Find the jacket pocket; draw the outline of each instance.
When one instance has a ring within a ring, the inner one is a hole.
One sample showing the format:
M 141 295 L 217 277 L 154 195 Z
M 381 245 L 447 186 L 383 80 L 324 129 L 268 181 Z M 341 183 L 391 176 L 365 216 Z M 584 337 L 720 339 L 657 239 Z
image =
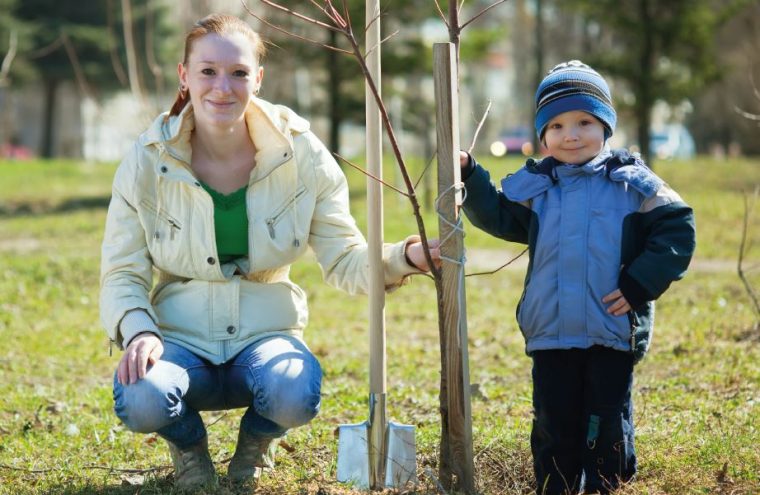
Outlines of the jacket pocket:
M 265 220 L 270 238 L 275 241 L 276 235 L 275 227 L 286 214 L 289 209 L 301 198 L 306 194 L 306 187 L 302 184 L 301 184 L 294 195 L 289 198 L 282 204 L 270 215 Z
M 182 230 L 181 224 L 178 220 L 163 209 L 159 213 L 157 206 L 146 199 L 143 199 L 139 204 L 146 210 L 148 217 L 157 218 L 168 226 L 170 240 L 174 240 L 176 235 Z M 159 233 L 158 229 L 159 227 L 158 222 L 154 227 L 154 231 L 153 236 Z

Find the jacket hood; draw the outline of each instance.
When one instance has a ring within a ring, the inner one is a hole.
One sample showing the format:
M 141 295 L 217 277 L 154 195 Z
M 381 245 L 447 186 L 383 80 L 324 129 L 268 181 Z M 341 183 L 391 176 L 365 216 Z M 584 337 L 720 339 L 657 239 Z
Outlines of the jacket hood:
M 293 136 L 309 131 L 310 123 L 285 106 L 273 104 L 253 96 L 245 112 L 245 118 L 251 139 L 256 149 L 255 161 L 257 165 L 252 173 L 252 181 L 267 176 L 273 169 L 293 156 Z M 154 145 L 181 161 L 189 165 L 192 155 L 190 140 L 191 134 L 195 127 L 194 110 L 190 102 L 179 115 L 171 116 L 167 111 L 158 116 L 149 127 L 138 139 L 139 143 L 144 146 Z

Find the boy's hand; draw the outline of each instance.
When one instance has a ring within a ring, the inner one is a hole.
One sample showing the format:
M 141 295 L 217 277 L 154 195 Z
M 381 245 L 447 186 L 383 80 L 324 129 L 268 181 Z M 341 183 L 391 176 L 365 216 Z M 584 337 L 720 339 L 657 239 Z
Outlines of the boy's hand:
M 469 157 L 468 153 L 464 151 L 460 151 L 460 168 L 464 168 L 468 165 L 469 161 Z
M 607 313 L 612 314 L 615 316 L 622 316 L 632 309 L 630 305 L 623 295 L 619 288 L 602 298 L 602 303 L 612 303 L 607 308 Z

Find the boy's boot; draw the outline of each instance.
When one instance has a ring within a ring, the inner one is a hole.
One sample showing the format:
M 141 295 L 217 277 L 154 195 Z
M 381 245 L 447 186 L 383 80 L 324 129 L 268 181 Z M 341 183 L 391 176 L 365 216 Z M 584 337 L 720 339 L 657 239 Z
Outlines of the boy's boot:
M 175 471 L 175 486 L 185 490 L 200 487 L 216 481 L 216 476 L 214 466 L 209 454 L 208 447 L 208 439 L 204 436 L 202 440 L 196 444 L 185 449 L 181 449 L 171 442 L 167 441 Z
M 242 483 L 253 480 L 257 480 L 260 476 L 263 468 L 274 468 L 274 458 L 276 449 L 279 442 L 279 437 L 261 436 L 251 435 L 240 429 L 235 453 L 229 465 L 228 472 L 229 479 L 236 483 Z

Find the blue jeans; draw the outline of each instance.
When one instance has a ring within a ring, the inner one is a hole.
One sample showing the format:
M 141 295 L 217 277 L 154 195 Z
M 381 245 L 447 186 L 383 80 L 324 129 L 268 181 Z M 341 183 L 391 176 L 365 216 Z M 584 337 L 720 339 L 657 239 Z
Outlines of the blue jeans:
M 315 417 L 320 407 L 321 368 L 316 358 L 300 340 L 285 336 L 275 336 L 252 344 L 226 363 L 214 365 L 181 346 L 170 342 L 164 342 L 164 352 L 159 361 L 149 369 L 144 378 L 131 385 L 121 385 L 114 374 L 114 411 L 129 430 L 145 433 L 154 432 L 183 449 L 196 444 L 206 435 L 206 430 L 198 411 L 219 410 L 248 407 L 242 418 L 240 428 L 248 434 L 256 436 L 277 437 L 283 435 L 288 429 L 305 424 Z
M 599 346 L 594 346 L 588 349 L 550 350 L 533 352 L 533 392 L 534 418 L 531 443 L 538 494 L 545 495 L 587 493 L 607 493 L 633 478 L 637 468 L 634 444 L 631 392 L 633 377 L 633 354 Z

